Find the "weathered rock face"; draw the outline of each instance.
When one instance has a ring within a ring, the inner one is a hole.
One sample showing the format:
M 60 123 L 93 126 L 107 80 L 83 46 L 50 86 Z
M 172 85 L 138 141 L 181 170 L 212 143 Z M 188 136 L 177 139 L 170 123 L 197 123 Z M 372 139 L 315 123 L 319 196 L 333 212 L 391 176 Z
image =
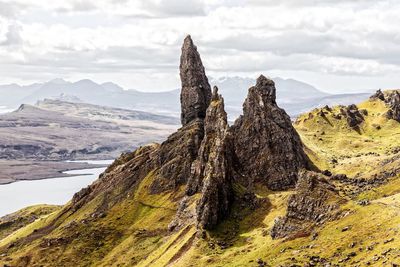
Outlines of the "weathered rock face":
M 252 179 L 247 183 L 257 182 L 261 182 L 267 185 L 271 190 L 280 190 L 294 187 L 296 183 L 298 171 L 303 168 L 310 168 L 309 160 L 303 150 L 303 146 L 299 136 L 293 127 L 290 118 L 283 109 L 279 108 L 276 103 L 276 89 L 273 81 L 261 75 L 257 80 L 256 85 L 250 89 L 246 100 L 243 106 L 243 114 L 235 123 L 232 127 L 232 131 L 234 136 L 234 147 L 239 163 L 240 173 L 247 179 Z M 242 180 L 242 184 L 248 181 Z
M 214 88 L 211 104 L 207 110 L 204 126 L 204 138 L 201 143 L 198 154 L 197 159 L 193 162 L 191 175 L 187 185 L 186 194 L 188 195 L 181 201 L 176 218 L 170 225 L 170 229 L 178 228 L 188 223 L 195 223 L 199 228 L 206 229 L 212 228 L 228 215 L 229 210 L 233 200 L 232 177 L 232 161 L 233 149 L 231 137 L 227 121 L 227 115 L 224 109 L 224 100 L 218 93 L 217 88 Z M 195 197 L 196 193 L 200 196 Z
M 381 90 L 377 90 L 375 94 L 370 97 L 371 100 L 378 100 L 378 99 L 385 102 L 385 103 L 389 108 L 388 112 L 385 114 L 386 118 L 395 120 L 399 122 L 400 122 L 400 91 L 398 90 L 389 91 L 383 92 Z
M 190 36 L 187 36 L 183 42 L 180 66 L 180 74 L 182 87 L 181 96 L 181 119 L 182 125 L 185 125 L 197 118 L 204 119 L 206 115 L 206 111 L 209 105 L 211 98 L 211 90 L 199 53 L 197 52 L 197 48 L 194 44 Z
M 364 118 L 363 116 L 356 105 L 353 104 L 341 110 L 342 115 L 346 117 L 347 123 L 352 129 L 358 129 L 361 123 L 364 122 Z
M 137 184 L 141 182 L 144 177 L 155 168 L 155 156 L 159 147 L 156 143 L 152 145 L 144 146 L 131 153 L 121 155 L 113 164 L 109 166 L 105 172 L 100 175 L 99 179 L 92 184 L 76 193 L 71 201 L 71 205 L 66 207 L 74 211 L 79 209 L 94 198 L 104 192 L 112 192 L 117 186 L 120 190 L 118 196 L 111 194 L 106 194 L 102 204 L 98 208 L 97 213 L 104 212 L 127 195 Z
M 200 148 L 198 158 L 193 165 L 193 175 L 188 183 L 187 192 L 190 195 L 200 191 L 201 196 L 196 208 L 197 220 L 198 226 L 205 229 L 211 228 L 227 216 L 233 199 L 233 193 L 231 181 L 232 177 L 232 159 L 233 149 L 231 137 L 227 122 L 227 115 L 224 109 L 224 100 L 214 88 L 213 99 L 207 111 L 207 115 L 205 121 L 205 135 Z
M 378 99 L 384 101 L 385 99 L 384 93 L 379 89 L 380 90 L 377 90 L 375 94 L 374 94 L 369 98 L 372 100 L 374 100 Z
M 329 219 L 334 218 L 338 216 L 339 204 L 345 201 L 339 196 L 334 187 L 327 182 L 324 178 L 323 175 L 312 172 L 305 171 L 300 174 L 298 183 L 296 187 L 296 193 L 289 198 L 288 203 L 287 212 L 285 216 L 276 220 L 271 232 L 272 239 L 293 236 L 304 236 L 309 234 L 314 226 L 323 223 Z
M 167 140 L 160 145 L 155 157 L 155 166 L 157 166 L 157 174 L 155 179 L 151 186 L 151 193 L 160 193 L 166 191 L 175 189 L 181 185 L 186 184 L 191 174 L 191 169 L 192 163 L 197 157 L 198 153 L 204 134 L 204 121 L 200 119 L 196 119 L 187 124 L 176 132 L 169 136 Z
M 385 101 L 390 108 L 390 110 L 386 113 L 387 118 L 395 120 L 399 122 L 400 122 L 400 95 L 399 91 L 392 91 L 385 97 Z

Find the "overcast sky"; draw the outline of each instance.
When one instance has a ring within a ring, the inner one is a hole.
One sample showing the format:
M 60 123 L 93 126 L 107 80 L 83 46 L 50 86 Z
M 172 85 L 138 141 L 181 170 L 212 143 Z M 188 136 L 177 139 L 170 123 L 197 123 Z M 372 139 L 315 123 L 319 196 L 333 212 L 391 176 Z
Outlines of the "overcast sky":
M 208 75 L 213 77 L 234 76 L 256 77 L 261 73 L 271 77 L 292 78 L 303 81 L 329 92 L 355 92 L 375 88 L 400 88 L 400 0 L 318 0 L 288 0 L 284 1 L 262 0 L 106 0 L 17 0 L 9 1 L 0 0 L 0 62 L 1 84 L 15 82 L 24 84 L 52 79 L 60 77 L 73 81 L 88 78 L 98 82 L 113 81 L 125 87 L 149 91 L 158 91 L 178 88 L 180 84 L 178 71 L 181 42 L 186 34 L 191 34 L 201 54 Z

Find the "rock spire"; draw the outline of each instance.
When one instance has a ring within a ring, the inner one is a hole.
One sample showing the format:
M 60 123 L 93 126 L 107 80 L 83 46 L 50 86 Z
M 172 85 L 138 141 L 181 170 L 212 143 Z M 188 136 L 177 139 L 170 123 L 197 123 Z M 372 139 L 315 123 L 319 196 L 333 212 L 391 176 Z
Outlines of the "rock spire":
M 309 160 L 303 150 L 303 146 L 299 136 L 293 127 L 290 118 L 285 111 L 277 106 L 276 101 L 276 92 L 275 85 L 273 81 L 261 75 L 257 80 L 256 85 L 250 88 L 247 97 L 243 106 L 243 114 L 235 123 L 232 128 L 234 142 L 235 152 L 240 164 L 242 176 L 251 178 L 241 182 L 246 183 L 260 182 L 263 183 L 273 190 L 281 190 L 296 186 L 297 174 L 300 169 L 305 168 L 309 168 Z
M 206 115 L 206 111 L 211 99 L 211 88 L 208 81 L 202 61 L 195 45 L 194 44 L 189 34 L 184 40 L 180 62 L 180 75 L 182 88 L 180 97 L 181 103 L 181 122 L 183 126 L 197 118 L 204 119 Z

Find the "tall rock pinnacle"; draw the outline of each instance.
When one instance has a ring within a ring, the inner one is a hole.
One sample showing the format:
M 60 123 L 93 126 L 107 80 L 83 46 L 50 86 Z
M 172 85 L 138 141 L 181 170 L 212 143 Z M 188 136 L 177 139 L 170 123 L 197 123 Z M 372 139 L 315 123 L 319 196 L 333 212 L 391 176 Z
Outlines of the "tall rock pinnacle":
M 201 193 L 196 209 L 197 221 L 198 226 L 205 229 L 211 229 L 227 216 L 233 200 L 233 191 L 231 182 L 232 174 L 232 161 L 233 147 L 228 125 L 227 120 L 227 115 L 224 109 L 224 101 L 221 95 L 218 95 L 218 90 L 215 86 L 211 104 L 207 110 L 205 121 L 205 135 L 199 150 L 198 158 L 192 166 L 194 170 L 193 175 L 188 183 L 187 192 L 190 196 L 196 193 Z
M 233 168 L 232 163 L 233 147 L 232 138 L 227 121 L 227 115 L 224 109 L 224 101 L 221 95 L 218 94 L 218 89 L 214 87 L 212 100 L 206 112 L 206 117 L 204 120 L 204 137 L 201 143 L 196 160 L 192 162 L 190 179 L 187 182 L 186 195 L 182 200 L 176 216 L 169 226 L 170 229 L 179 229 L 184 225 L 188 223 L 193 223 L 202 229 L 211 229 L 228 216 L 234 197 L 232 185 L 232 176 Z M 195 123 L 191 123 L 190 126 Z
M 250 88 L 247 97 L 243 106 L 243 115 L 237 120 L 233 126 L 235 152 L 240 162 L 241 171 L 245 177 L 251 177 L 251 181 L 244 181 L 245 183 L 260 182 L 266 184 L 271 190 L 280 190 L 292 187 L 296 184 L 298 171 L 303 168 L 308 168 L 309 162 L 308 157 L 304 154 L 302 143 L 299 136 L 293 127 L 290 118 L 283 109 L 279 108 L 276 103 L 276 91 L 274 82 L 261 75 L 257 80 L 256 85 Z
M 197 118 L 204 119 L 206 115 L 206 111 L 211 99 L 211 89 L 199 54 L 195 45 L 194 44 L 189 34 L 185 39 L 182 48 L 182 52 L 180 62 L 180 75 L 182 87 L 180 101 L 181 99 L 181 121 L 183 126 Z

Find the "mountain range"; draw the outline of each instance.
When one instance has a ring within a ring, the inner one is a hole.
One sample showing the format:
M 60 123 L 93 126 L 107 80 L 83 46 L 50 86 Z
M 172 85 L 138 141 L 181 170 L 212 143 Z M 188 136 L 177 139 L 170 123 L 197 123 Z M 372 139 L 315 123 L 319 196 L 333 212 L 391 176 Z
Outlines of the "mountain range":
M 22 104 L 35 104 L 37 101 L 45 99 L 54 99 L 71 102 L 81 102 L 98 105 L 138 110 L 178 117 L 180 112 L 179 107 L 179 89 L 162 92 L 143 92 L 135 90 L 125 90 L 117 84 L 110 82 L 99 84 L 87 79 L 74 82 L 69 82 L 62 79 L 55 79 L 48 82 L 22 86 L 16 84 L 0 85 L 0 106 L 12 107 L 15 108 Z M 306 83 L 292 79 L 283 79 L 278 77 L 273 79 L 279 89 L 277 96 L 277 102 L 293 117 L 313 108 L 325 105 L 341 104 L 346 105 L 356 102 L 368 96 L 368 94 L 359 93 L 355 94 L 329 94 L 318 89 Z M 244 101 L 248 88 L 255 83 L 255 79 L 239 77 L 227 77 L 218 79 L 210 78 L 210 83 L 219 87 L 221 92 L 225 97 L 226 108 L 229 115 L 229 120 L 233 120 L 241 114 L 241 103 Z

